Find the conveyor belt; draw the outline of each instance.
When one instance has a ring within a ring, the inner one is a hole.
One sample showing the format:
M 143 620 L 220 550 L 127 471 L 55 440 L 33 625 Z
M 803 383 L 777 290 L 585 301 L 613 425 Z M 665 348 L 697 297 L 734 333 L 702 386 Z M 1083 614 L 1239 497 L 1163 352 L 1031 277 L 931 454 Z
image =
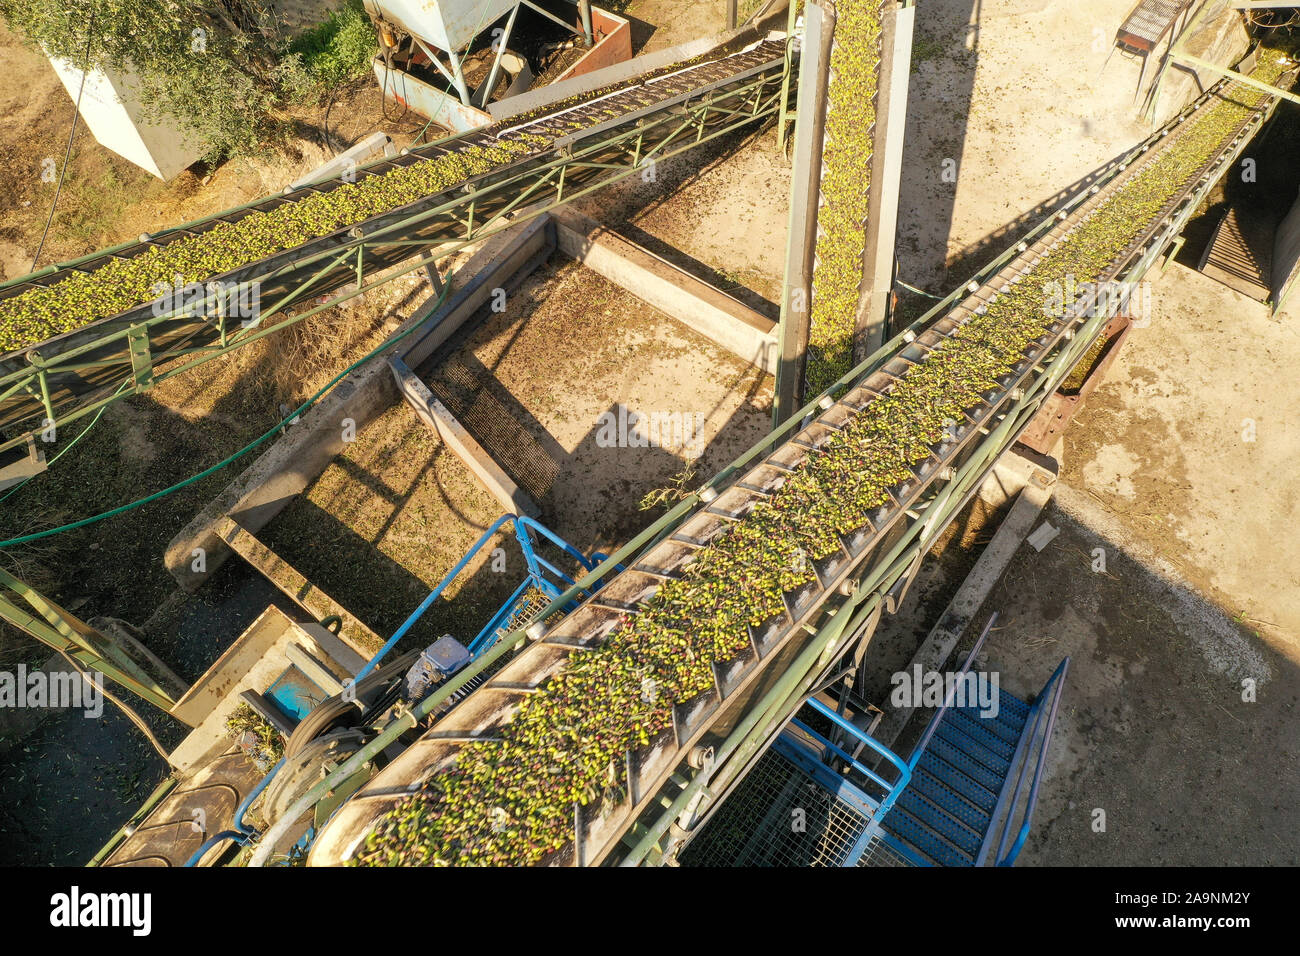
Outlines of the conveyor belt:
M 373 177 L 429 159 L 507 141 L 532 143 L 531 136 L 549 140 L 517 160 L 470 178 L 451 188 L 282 253 L 205 279 L 233 288 L 256 282 L 260 289 L 262 325 L 246 328 L 219 315 L 187 316 L 160 315 L 157 299 L 0 357 L 0 427 L 8 431 L 0 449 L 24 441 L 18 430 L 33 431 L 45 416 L 62 423 L 89 412 L 120 388 L 118 395 L 135 393 L 180 370 L 173 360 L 205 361 L 266 331 L 272 304 L 287 308 L 422 254 L 481 239 L 510 224 L 504 217 L 534 203 L 530 216 L 629 174 L 650 158 L 663 159 L 774 112 L 785 67 L 785 43 L 769 41 L 719 59 L 684 66 L 527 117 L 518 117 L 357 169 L 358 178 Z M 131 259 L 156 248 L 342 185 L 338 178 L 313 184 L 0 285 L 0 302 L 78 274 L 91 272 L 113 259 Z
M 242 751 L 235 748 L 219 757 L 173 789 L 160 803 L 107 857 L 102 865 L 108 867 L 182 867 L 208 838 L 230 827 L 237 808 L 265 775 L 256 770 Z
M 758 703 L 796 659 L 804 660 L 823 633 L 835 635 L 800 678 L 805 688 L 830 670 L 846 649 L 843 621 L 876 602 L 895 603 L 929 547 L 1103 329 L 1110 313 L 1092 310 L 1098 292 L 1094 289 L 1046 329 L 965 415 L 889 495 L 864 526 L 840 540 L 840 551 L 815 564 L 815 580 L 784 596 L 784 613 L 749 631 L 749 648 L 714 670 L 715 690 L 673 707 L 671 728 L 626 757 L 621 802 L 574 807 L 573 842 L 546 858 L 546 863 L 592 865 L 619 859 L 648 832 L 652 839 L 678 810 L 666 815 L 660 807 L 690 796 L 712 769 L 700 745 L 723 745 L 719 760 L 751 756 L 731 748 L 733 730 L 755 740 L 778 731 L 791 711 L 758 713 Z M 351 857 L 383 815 L 423 780 L 452 768 L 464 746 L 495 736 L 522 702 L 564 668 L 569 656 L 599 645 L 665 581 L 680 575 L 697 551 L 777 491 L 791 471 L 874 402 L 893 391 L 907 373 L 1022 280 L 1144 166 L 1181 140 L 1198 110 L 1218 105 L 1221 83 L 1122 161 L 1116 161 L 1099 181 L 982 274 L 966 294 L 897 339 L 852 379 L 838 401 L 823 400 L 820 411 L 779 431 L 712 483 L 721 493 L 660 533 L 658 538 L 588 600 L 538 638 L 402 754 L 338 812 L 315 844 L 312 863 L 339 863 Z M 1182 186 L 1096 277 L 1099 282 L 1139 280 L 1276 106 L 1277 97 L 1266 97 L 1220 144 L 1200 168 L 1188 171 Z M 707 784 L 716 797 L 727 774 Z

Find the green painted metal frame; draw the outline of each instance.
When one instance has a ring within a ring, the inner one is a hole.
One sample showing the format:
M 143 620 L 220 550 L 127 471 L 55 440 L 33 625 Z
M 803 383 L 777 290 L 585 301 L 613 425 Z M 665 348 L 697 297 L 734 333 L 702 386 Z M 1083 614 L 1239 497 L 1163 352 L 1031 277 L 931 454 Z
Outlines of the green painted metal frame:
M 664 809 L 634 823 L 625 833 L 622 863 L 659 862 L 674 848 L 660 842 L 681 840 L 672 827 L 696 798 L 720 799 L 751 757 L 757 755 L 822 676 L 849 652 L 851 643 L 870 638 L 863 631 L 886 602 L 893 587 L 913 572 L 940 532 L 979 487 L 980 482 L 1087 351 L 1112 317 L 1112 309 L 1097 309 L 1093 315 L 1075 317 L 1066 337 L 1065 326 L 1037 364 L 1021 376 L 1028 383 L 1007 393 L 1005 411 L 952 476 L 931 487 L 929 497 L 908 510 L 912 522 L 840 602 L 829 596 L 816 621 L 803 627 L 810 636 L 765 695 L 746 711 L 718 749 L 710 771 L 680 767 L 657 797 Z M 665 538 L 701 506 L 704 492 L 717 492 L 815 416 L 821 397 L 806 405 L 700 489 L 672 509 L 544 609 L 536 620 L 545 620 Z M 263 843 L 269 847 L 338 780 L 342 780 L 502 658 L 527 644 L 526 632 L 518 629 L 410 712 L 399 716 L 369 745 L 300 798 Z M 1175 239 L 1186 221 L 1279 101 L 1272 99 L 1242 125 L 1232 144 L 1206 165 L 1199 182 L 1172 203 L 1171 212 L 1157 217 L 1116 281 L 1137 282 Z M 968 284 L 944 299 L 844 377 L 825 394 L 848 387 L 880 368 L 971 291 Z M 1095 184 L 1098 190 L 1214 96 L 1219 85 L 1112 166 Z M 988 278 L 1058 223 L 1058 211 L 976 276 Z M 1088 201 L 1094 191 L 1090 186 L 1065 204 L 1064 212 Z M 253 865 L 265 864 L 269 851 L 254 854 Z
M 0 444 L 0 451 L 20 444 L 52 423 L 59 428 L 114 402 L 225 354 L 415 270 L 427 268 L 431 250 L 438 258 L 637 173 L 651 160 L 662 160 L 736 131 L 779 110 L 788 64 L 781 71 L 771 69 L 669 105 L 650 115 L 599 125 L 560 140 L 540 161 L 535 156 L 469 180 L 444 202 L 368 233 L 355 227 L 348 242 L 294 261 L 294 269 L 319 265 L 315 273 L 262 312 L 257 323 L 232 331 L 227 328 L 224 315 L 199 321 L 186 342 L 203 332 L 214 335 L 215 343 L 189 347 L 185 342 L 166 350 L 150 349 L 149 330 L 184 314 L 182 307 L 78 346 L 46 361 L 35 351 L 28 354 L 32 369 L 0 376 L 0 403 L 23 391 L 37 398 L 46 420 Z M 122 340 L 131 370 L 128 382 L 110 381 L 102 388 L 118 390 L 106 397 L 78 404 L 68 412 L 55 407 L 48 377 L 59 371 L 81 372 L 125 363 L 121 360 L 78 362 L 81 357 L 109 346 Z M 346 266 L 354 273 L 357 287 L 321 304 L 269 324 L 267 320 L 283 313 L 315 289 L 319 292 Z M 383 267 L 381 277 L 364 283 L 364 256 L 377 252 L 422 258 L 413 265 Z M 454 227 L 438 237 L 411 237 L 420 230 L 430 228 L 441 217 Z M 37 277 L 112 253 L 108 251 L 41 271 Z M 255 282 L 273 278 L 277 271 L 245 280 Z M 480 206 L 497 203 L 485 216 Z M 237 212 L 233 209 L 202 222 Z
M 1184 45 L 1200 27 L 1206 15 L 1215 5 L 1211 3 L 1204 3 L 1171 43 L 1170 47 L 1161 64 L 1145 115 L 1149 121 L 1155 118 L 1166 75 L 1172 63 L 1179 63 L 1210 71 L 1224 78 L 1235 80 L 1251 87 L 1300 104 L 1300 96 L 1254 79 L 1235 70 L 1215 64 L 1202 58 L 1184 52 Z
M 85 624 L 70 613 L 5 571 L 0 570 L 0 617 L 57 651 L 67 655 L 88 671 L 101 673 L 122 687 L 168 713 L 176 702 L 161 683 L 138 661 L 116 642 Z
M 640 827 L 624 863 L 661 863 L 679 846 L 665 847 L 660 842 L 697 798 L 722 801 L 825 675 L 827 669 L 857 642 L 870 639 L 870 632 L 861 633 L 891 588 L 904 577 L 976 491 L 1000 455 L 1033 420 L 1045 399 L 1055 392 L 1114 316 L 1112 311 L 1099 311 L 1081 325 L 1051 361 L 1039 366 L 1039 375 L 996 430 L 985 439 L 982 450 L 966 463 L 946 488 L 917 517 L 921 532 L 909 542 L 905 538 L 890 556 L 860 582 L 857 592 L 838 609 L 829 609 L 830 616 L 803 654 L 763 702 L 763 716 L 738 727 L 716 751 L 715 769 L 685 784 L 653 827 Z M 1236 140 L 1210 164 L 1217 173 L 1209 172 L 1177 203 L 1178 211 L 1163 221 L 1117 281 L 1138 283 L 1170 247 L 1180 241 L 1182 228 L 1279 104 L 1275 98 L 1244 124 Z M 970 291 L 964 285 L 871 357 L 865 365 L 877 367 L 908 338 Z M 1159 130 L 1124 159 L 1124 166 L 1165 135 Z M 1017 253 L 1020 242 L 980 274 L 993 274 Z M 1057 220 L 1056 214 L 1045 220 L 1025 238 L 1031 239 L 1049 230 Z M 1185 117 L 1215 94 L 1211 89 L 1180 115 Z M 1091 191 L 1083 190 L 1067 205 L 1067 209 L 1085 200 Z M 842 622 L 846 612 L 853 615 L 850 627 Z

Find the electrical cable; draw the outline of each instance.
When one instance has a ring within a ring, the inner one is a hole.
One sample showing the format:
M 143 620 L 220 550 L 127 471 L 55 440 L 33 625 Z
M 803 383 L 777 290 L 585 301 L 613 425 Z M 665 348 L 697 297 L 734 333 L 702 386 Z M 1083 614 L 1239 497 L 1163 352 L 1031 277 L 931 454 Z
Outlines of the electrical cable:
M 170 758 L 168 754 L 151 730 L 137 712 L 120 699 L 100 685 L 99 691 L 103 696 L 115 704 L 125 715 L 145 736 L 166 763 L 170 766 Z M 91 675 L 84 667 L 62 648 L 56 648 L 57 652 L 88 682 L 93 682 Z
M 295 410 L 288 413 L 276 425 L 242 448 L 215 464 L 193 476 L 147 496 L 98 514 L 47 530 L 0 541 L 0 549 L 43 539 L 64 532 L 81 528 L 136 509 L 167 496 L 206 478 L 236 461 L 262 445 L 309 408 L 346 376 L 422 327 L 424 323 L 414 323 L 411 327 L 394 337 L 386 340 L 339 373 Z M 441 306 L 450 288 L 450 282 L 445 282 L 433 306 L 434 311 Z
M 932 294 L 925 291 L 900 280 L 895 280 L 895 284 L 908 291 L 936 300 L 940 300 L 944 297 L 938 295 Z
M 73 121 L 65 150 L 65 154 L 49 215 L 36 252 L 30 272 L 35 272 L 52 224 L 66 174 L 80 115 L 80 108 L 89 66 L 89 55 L 93 40 L 93 16 L 88 22 L 86 51 L 84 55 L 80 82 L 75 104 Z

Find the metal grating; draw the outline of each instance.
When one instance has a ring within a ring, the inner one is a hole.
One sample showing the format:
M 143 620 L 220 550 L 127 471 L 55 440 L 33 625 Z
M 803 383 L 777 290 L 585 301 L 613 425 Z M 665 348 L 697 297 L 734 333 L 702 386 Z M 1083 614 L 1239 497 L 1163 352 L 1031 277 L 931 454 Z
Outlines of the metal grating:
M 915 865 L 887 843 L 878 834 L 871 837 L 864 851 L 855 864 L 859 867 L 909 867 Z
M 778 752 L 769 750 L 680 854 L 681 865 L 697 867 L 798 867 L 843 865 L 870 819 L 829 793 Z M 869 858 L 889 853 L 897 861 L 885 865 L 907 865 L 887 847 L 877 851 L 874 839 L 859 865 Z M 793 824 L 798 810 L 803 810 L 803 830 L 796 830 Z
M 1127 46 L 1149 53 L 1169 30 L 1178 14 L 1189 4 L 1190 0 L 1142 0 L 1129 15 L 1118 32 L 1118 41 Z
M 1239 206 L 1231 206 L 1220 221 L 1202 257 L 1200 268 L 1201 272 L 1242 294 L 1261 302 L 1267 301 L 1270 295 L 1270 283 L 1272 268 L 1273 237 L 1276 231 L 1276 221 L 1266 213 L 1242 210 Z
M 524 424 L 490 391 L 484 378 L 491 378 L 485 370 L 483 379 L 459 357 L 453 356 L 444 361 L 429 378 L 427 384 L 436 397 L 509 475 L 536 502 L 541 502 L 551 489 L 559 472 L 559 467 Z

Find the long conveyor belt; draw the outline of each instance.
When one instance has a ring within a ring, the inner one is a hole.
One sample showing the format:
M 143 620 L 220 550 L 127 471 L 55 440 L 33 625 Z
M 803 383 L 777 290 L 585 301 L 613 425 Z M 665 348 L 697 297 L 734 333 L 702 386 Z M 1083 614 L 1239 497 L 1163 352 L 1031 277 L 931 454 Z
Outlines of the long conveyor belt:
M 574 803 L 570 840 L 541 859 L 551 865 L 588 865 L 662 858 L 668 845 L 683 839 L 671 825 L 724 795 L 812 688 L 838 667 L 854 645 L 866 642 L 882 608 L 893 610 L 928 549 L 1094 341 L 1121 302 L 1108 297 L 1106 283 L 1136 283 L 1175 239 L 1190 216 L 1277 106 L 1278 98 L 1222 82 L 1124 158 L 969 283 L 909 328 L 648 531 L 597 570 L 605 585 L 570 614 L 549 620 L 545 632 L 517 633 L 465 675 L 467 681 L 509 652 L 515 656 L 383 770 L 338 812 L 317 839 L 310 861 L 319 865 L 354 859 L 372 833 L 423 783 L 453 770 L 467 749 L 498 739 L 526 699 L 544 690 L 572 657 L 603 646 L 666 582 L 681 577 L 696 555 L 745 519 L 758 503 L 772 499 L 803 464 L 813 461 L 875 403 L 887 400 L 914 369 L 959 350 L 964 329 L 1022 282 L 1040 279 L 1034 272 L 1084 226 L 1113 223 L 1116 209 L 1106 204 L 1145 171 L 1159 170 L 1137 183 L 1132 193 L 1148 196 L 1142 220 L 1127 223 L 1104 262 L 1097 262 L 1066 309 L 1041 319 L 1041 333 L 1015 354 L 1003 354 L 1007 369 L 919 460 L 857 530 L 840 536 L 837 552 L 814 563 L 814 579 L 783 596 L 783 612 L 748 630 L 748 647 L 713 666 L 713 690 L 673 704 L 670 726 L 643 745 L 628 750 L 613 775 L 621 782 L 602 797 Z M 1196 157 L 1168 180 L 1159 162 L 1181 161 L 1184 155 Z M 1233 112 L 1211 113 L 1227 102 Z
M 350 283 L 361 289 L 366 278 L 417 257 L 446 253 L 624 177 L 645 166 L 741 128 L 777 110 L 787 61 L 784 41 L 764 41 L 739 52 L 698 63 L 685 64 L 483 128 L 355 169 L 357 182 L 452 154 L 480 156 L 500 144 L 511 144 L 519 158 L 465 178 L 440 191 L 290 249 L 213 276 L 186 276 L 226 291 L 181 299 L 175 307 L 160 297 L 0 355 L 0 451 L 23 443 L 26 435 L 53 422 L 61 425 L 299 319 L 324 306 L 302 311 L 308 301 Z M 351 178 L 334 177 L 0 285 L 0 310 L 29 293 L 51 290 L 119 260 L 130 260 L 301 200 L 350 185 Z M 251 323 L 234 314 L 248 289 L 256 288 L 260 311 Z M 423 267 L 423 258 L 401 271 Z

